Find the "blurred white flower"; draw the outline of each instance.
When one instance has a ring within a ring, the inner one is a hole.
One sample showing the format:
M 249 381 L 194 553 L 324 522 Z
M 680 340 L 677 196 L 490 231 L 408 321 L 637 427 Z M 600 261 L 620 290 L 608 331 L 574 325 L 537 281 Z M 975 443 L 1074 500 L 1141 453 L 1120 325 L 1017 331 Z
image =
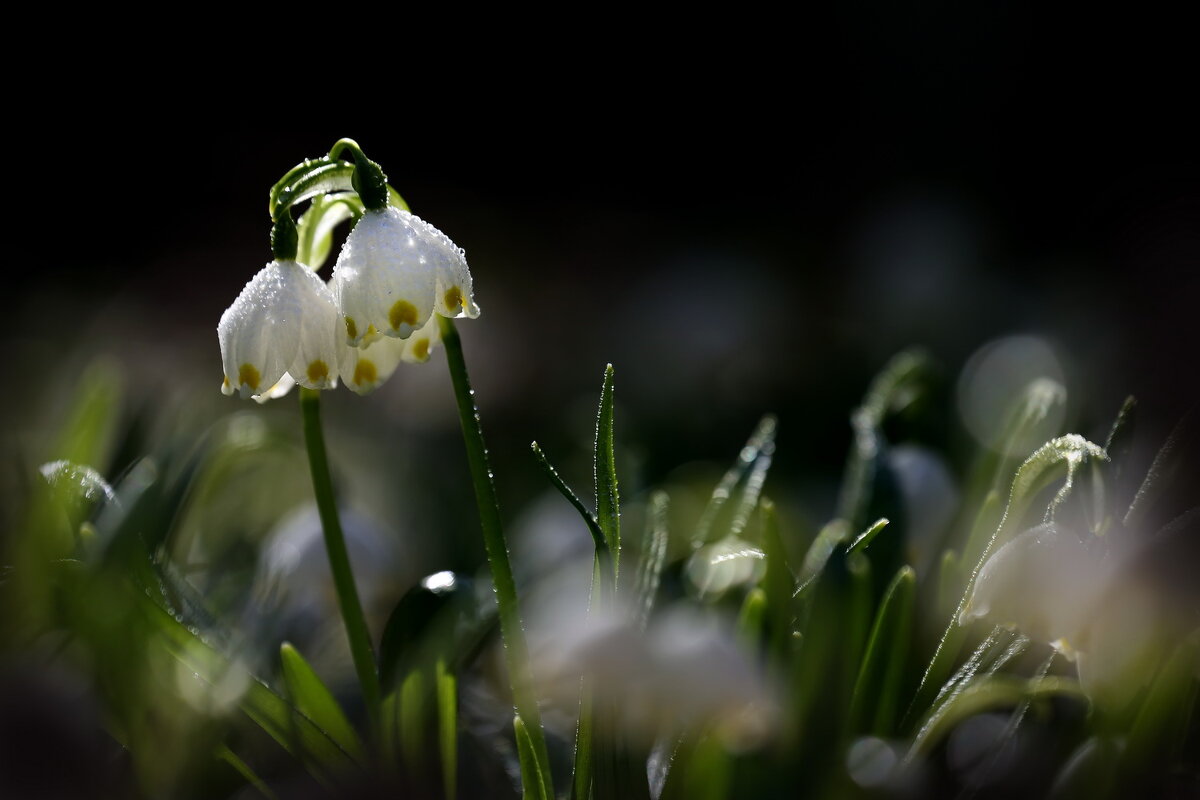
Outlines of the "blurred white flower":
M 312 389 L 327 389 L 336 387 L 342 345 L 337 334 L 338 315 L 332 294 L 327 286 L 311 269 L 295 261 L 278 259 L 267 264 L 246 285 L 230 307 L 223 313 L 217 329 L 224 371 L 223 392 L 229 396 L 237 390 L 243 398 L 253 396 L 260 399 L 282 396 L 296 383 Z
M 472 281 L 463 250 L 440 231 L 409 212 L 393 207 L 377 210 L 367 210 L 349 234 L 336 262 L 332 280 L 333 294 L 344 322 L 347 343 L 358 348 L 377 334 L 404 339 L 427 327 L 434 313 L 447 317 L 477 317 L 480 311 L 472 299 Z
M 969 600 L 960 617 L 960 623 L 985 616 L 999 624 L 1012 626 L 1031 638 L 1050 643 L 1073 660 L 1089 626 L 1094 608 L 1111 575 L 1111 563 L 1101 540 L 1089 533 L 1086 538 L 1060 524 L 1046 523 L 1027 530 L 999 547 L 985 562 L 976 579 Z
M 708 614 L 680 606 L 658 615 L 643 633 L 626 610 L 593 610 L 586 619 L 580 609 L 572 608 L 559 615 L 539 655 L 539 670 L 551 692 L 568 708 L 577 703 L 580 674 L 591 676 L 597 701 L 607 701 L 618 713 L 618 721 L 627 734 L 648 743 L 660 735 L 712 727 L 728 747 L 736 749 L 752 748 L 768 736 L 775 722 L 775 697 L 760 666 L 739 647 L 731 629 Z

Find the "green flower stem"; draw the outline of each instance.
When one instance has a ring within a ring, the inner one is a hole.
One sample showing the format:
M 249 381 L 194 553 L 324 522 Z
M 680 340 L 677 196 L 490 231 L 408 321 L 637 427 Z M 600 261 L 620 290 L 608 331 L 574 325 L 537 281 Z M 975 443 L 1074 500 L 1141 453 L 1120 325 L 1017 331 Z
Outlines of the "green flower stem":
M 518 603 L 517 594 L 507 547 L 502 528 L 499 509 L 478 412 L 476 408 L 459 336 L 452 320 L 438 316 L 439 323 L 457 403 L 463 435 L 476 496 L 485 546 L 492 574 L 500 622 L 512 687 L 515 710 L 528 731 L 539 767 L 545 797 L 554 797 L 548 757 Z
M 343 533 L 339 520 L 320 419 L 319 391 L 300 387 L 300 396 L 304 431 L 314 488 L 327 551 L 340 609 L 346 628 L 352 656 L 373 731 L 378 731 L 381 717 L 381 691 L 369 632 L 354 580 Z

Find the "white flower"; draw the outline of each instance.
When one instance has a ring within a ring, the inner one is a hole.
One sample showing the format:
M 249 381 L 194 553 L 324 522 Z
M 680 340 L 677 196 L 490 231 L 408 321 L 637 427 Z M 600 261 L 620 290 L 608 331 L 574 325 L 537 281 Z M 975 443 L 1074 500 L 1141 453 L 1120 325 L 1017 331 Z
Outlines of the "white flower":
M 328 286 L 308 267 L 291 260 L 271 261 L 251 279 L 221 318 L 218 327 L 224 374 L 222 391 L 229 396 L 238 390 L 243 398 L 251 396 L 261 400 L 286 394 L 294 383 L 313 389 L 335 388 L 342 359 L 337 307 Z
M 365 339 L 363 346 L 356 348 L 343 345 L 339 342 L 342 356 L 338 366 L 342 380 L 347 387 L 359 394 L 366 394 L 385 382 L 395 370 L 400 362 L 421 363 L 428 360 L 432 349 L 441 339 L 436 316 L 431 315 L 425 325 L 414 332 L 406 340 L 382 336 L 376 333 Z
M 472 281 L 463 251 L 440 231 L 409 212 L 393 207 L 377 210 L 367 210 L 349 234 L 336 262 L 332 280 L 333 292 L 344 322 L 347 344 L 357 347 L 370 342 L 374 333 L 404 339 L 427 327 L 434 313 L 447 317 L 478 317 L 479 311 L 472 298 Z

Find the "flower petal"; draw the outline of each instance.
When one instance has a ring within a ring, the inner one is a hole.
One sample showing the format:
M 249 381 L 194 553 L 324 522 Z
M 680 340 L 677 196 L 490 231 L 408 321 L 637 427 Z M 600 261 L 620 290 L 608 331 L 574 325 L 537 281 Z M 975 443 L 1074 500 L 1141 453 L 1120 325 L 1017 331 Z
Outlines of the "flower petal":
M 287 344 L 287 340 L 280 337 L 280 304 L 286 305 L 286 282 L 284 272 L 278 262 L 271 262 L 261 269 L 246 285 L 230 307 L 224 312 L 218 325 L 218 334 L 225 378 L 221 389 L 228 395 L 237 389 L 243 398 L 249 397 L 277 383 L 286 370 L 287 364 L 294 352 L 295 343 Z M 283 309 L 284 319 L 288 312 Z
M 353 391 L 359 394 L 366 394 L 382 385 L 393 373 L 402 359 L 407 344 L 405 340 L 388 337 L 381 337 L 363 348 L 345 347 L 342 351 L 342 357 L 339 363 L 339 369 L 343 383 Z
M 336 301 L 345 321 L 348 343 L 359 346 L 371 327 L 388 336 L 406 338 L 426 323 L 435 309 L 446 316 L 477 315 L 479 310 L 472 301 L 470 276 L 462 250 L 438 229 L 406 211 L 393 207 L 365 212 L 346 240 L 334 270 L 333 285 Z

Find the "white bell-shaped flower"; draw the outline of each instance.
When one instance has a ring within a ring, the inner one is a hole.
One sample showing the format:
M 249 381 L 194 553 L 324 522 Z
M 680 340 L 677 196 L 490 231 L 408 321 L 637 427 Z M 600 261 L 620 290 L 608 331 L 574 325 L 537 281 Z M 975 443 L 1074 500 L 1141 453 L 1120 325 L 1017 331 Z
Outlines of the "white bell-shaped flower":
M 349 234 L 336 262 L 332 280 L 334 296 L 343 321 L 347 344 L 360 348 L 376 331 L 390 337 L 405 339 L 426 326 L 435 312 L 446 317 L 478 317 L 479 309 L 472 298 L 472 281 L 463 250 L 436 228 L 408 212 L 394 207 L 367 210 Z
M 365 394 L 375 389 L 389 378 L 401 361 L 408 363 L 421 363 L 428 360 L 432 349 L 440 340 L 440 329 L 435 315 L 431 315 L 425 325 L 415 331 L 406 340 L 382 336 L 375 332 L 364 338 L 365 344 L 357 348 L 342 345 L 339 369 L 343 383 L 358 394 Z
M 244 397 L 267 399 L 285 394 L 295 382 L 312 389 L 327 389 L 336 387 L 343 346 L 339 334 L 339 315 L 330 289 L 311 269 L 293 260 L 271 261 L 251 279 L 220 319 L 218 330 L 224 373 L 222 391 L 229 396 L 237 391 Z

